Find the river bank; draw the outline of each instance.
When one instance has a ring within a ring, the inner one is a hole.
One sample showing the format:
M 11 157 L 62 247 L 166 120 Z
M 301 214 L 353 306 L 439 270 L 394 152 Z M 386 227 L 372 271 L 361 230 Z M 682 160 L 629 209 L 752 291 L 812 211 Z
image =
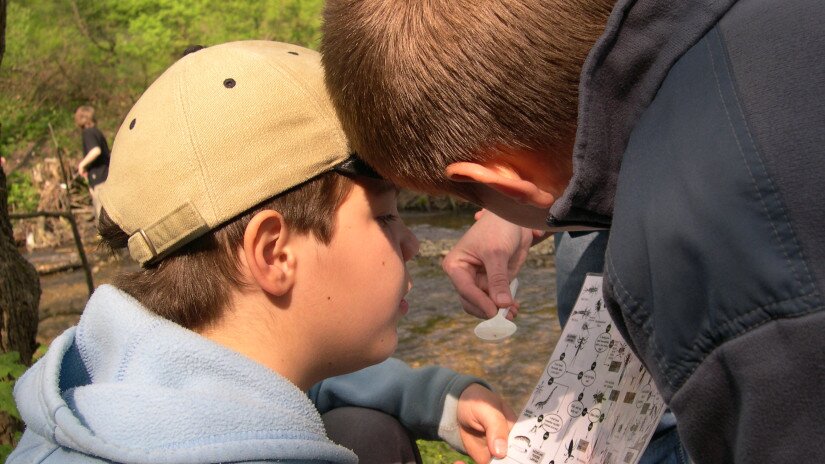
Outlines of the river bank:
M 440 267 L 441 258 L 461 236 L 473 219 L 465 215 L 436 215 L 415 214 L 404 217 L 422 243 L 420 254 L 408 265 L 415 284 L 407 298 L 411 312 L 399 323 L 399 344 L 395 356 L 414 366 L 437 364 L 486 379 L 495 389 L 501 393 L 518 413 L 535 385 L 559 335 L 559 327 L 555 310 L 555 270 L 552 263 L 552 240 L 531 249 L 527 262 L 519 275 L 521 283 L 518 296 L 522 308 L 516 322 L 520 328 L 512 338 L 498 344 L 485 343 L 475 337 L 473 329 L 479 320 L 464 313 L 452 286 Z M 41 317 L 37 342 L 46 344 L 68 327 L 77 323 L 88 296 L 84 273 L 80 270 L 42 276 Z M 87 248 L 92 265 L 95 286 L 110 282 L 116 273 L 137 268 L 129 258 L 117 260 L 96 249 L 92 243 Z

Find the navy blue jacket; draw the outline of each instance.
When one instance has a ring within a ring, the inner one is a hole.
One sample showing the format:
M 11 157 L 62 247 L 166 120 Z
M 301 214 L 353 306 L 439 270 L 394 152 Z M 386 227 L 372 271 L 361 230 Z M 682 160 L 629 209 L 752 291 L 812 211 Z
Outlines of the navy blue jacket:
M 677 418 L 681 438 L 696 463 L 825 462 L 825 407 L 820 399 L 825 377 L 825 200 L 825 3 L 820 0 L 694 0 L 619 0 L 603 36 L 587 58 L 581 80 L 579 124 L 574 159 L 574 177 L 564 196 L 550 209 L 549 225 L 587 224 L 611 227 L 605 266 L 605 296 L 613 316 L 649 369 Z

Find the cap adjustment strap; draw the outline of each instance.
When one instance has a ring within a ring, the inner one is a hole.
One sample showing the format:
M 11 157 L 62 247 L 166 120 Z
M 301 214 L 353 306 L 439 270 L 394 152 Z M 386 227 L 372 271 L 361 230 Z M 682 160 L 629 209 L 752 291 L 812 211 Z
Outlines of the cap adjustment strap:
M 208 231 L 209 227 L 193 205 L 187 202 L 148 227 L 140 229 L 131 235 L 128 241 L 128 247 L 131 257 L 143 265 L 151 260 L 164 255 L 187 243 L 192 239 Z

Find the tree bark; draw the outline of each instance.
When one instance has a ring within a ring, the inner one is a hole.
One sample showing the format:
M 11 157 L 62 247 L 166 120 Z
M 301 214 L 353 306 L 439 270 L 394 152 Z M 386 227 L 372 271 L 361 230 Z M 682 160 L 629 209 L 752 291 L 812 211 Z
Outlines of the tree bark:
M 14 243 L 13 232 L 8 214 L 6 179 L 4 169 L 0 166 L 0 348 L 1 352 L 16 351 L 20 354 L 21 362 L 30 365 L 36 345 L 36 336 L 38 321 L 38 308 L 41 291 L 38 275 L 34 267 L 20 255 Z M 0 444 L 16 445 L 15 435 L 22 432 L 24 427 L 23 422 L 13 417 L 6 411 L 0 411 Z
M 33 265 L 27 261 L 20 255 L 14 242 L 13 234 L 8 212 L 6 181 L 5 173 L 0 168 L 0 314 L 0 348 L 3 352 L 16 351 L 20 353 L 21 361 L 25 364 L 30 364 L 36 345 L 36 337 L 38 321 L 38 308 L 41 291 L 38 275 Z
M 15 246 L 11 224 L 8 212 L 8 200 L 7 181 L 4 168 L 0 165 L 0 349 L 4 352 L 15 350 L 19 352 L 21 361 L 27 365 L 31 363 L 33 353 L 36 347 L 36 336 L 38 321 L 38 308 L 41 291 L 39 278 L 34 266 L 22 257 Z M 15 434 L 22 431 L 23 427 L 21 422 L 4 411 L 0 414 L 0 444 L 14 444 Z M 5 35 L 7 0 L 0 0 L 0 65 L 5 51 Z
M 7 181 L 4 169 L 0 166 L 0 348 L 3 352 L 18 351 L 22 362 L 27 365 L 31 363 L 32 356 L 36 347 L 36 337 L 38 321 L 38 308 L 41 291 L 39 278 L 34 266 L 22 257 L 15 246 L 12 228 L 8 212 L 8 200 Z M 0 63 L 1 65 L 5 49 L 5 36 L 7 5 L 7 0 L 0 0 Z

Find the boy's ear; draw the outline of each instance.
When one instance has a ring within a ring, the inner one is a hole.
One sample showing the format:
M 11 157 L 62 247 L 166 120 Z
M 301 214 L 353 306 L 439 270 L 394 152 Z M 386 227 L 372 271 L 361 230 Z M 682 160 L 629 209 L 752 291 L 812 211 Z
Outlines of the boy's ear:
M 526 204 L 540 208 L 549 208 L 555 200 L 554 196 L 523 176 L 512 166 L 494 159 L 484 163 L 464 162 L 458 162 L 450 164 L 445 168 L 445 175 L 451 180 L 458 182 L 464 182 L 479 183 L 508 197 L 519 203 Z
M 294 284 L 296 259 L 294 251 L 289 245 L 289 231 L 283 217 L 279 212 L 271 210 L 264 210 L 254 215 L 245 229 L 243 243 L 243 261 L 247 267 L 251 276 L 258 286 L 273 296 L 282 296 L 290 290 Z

